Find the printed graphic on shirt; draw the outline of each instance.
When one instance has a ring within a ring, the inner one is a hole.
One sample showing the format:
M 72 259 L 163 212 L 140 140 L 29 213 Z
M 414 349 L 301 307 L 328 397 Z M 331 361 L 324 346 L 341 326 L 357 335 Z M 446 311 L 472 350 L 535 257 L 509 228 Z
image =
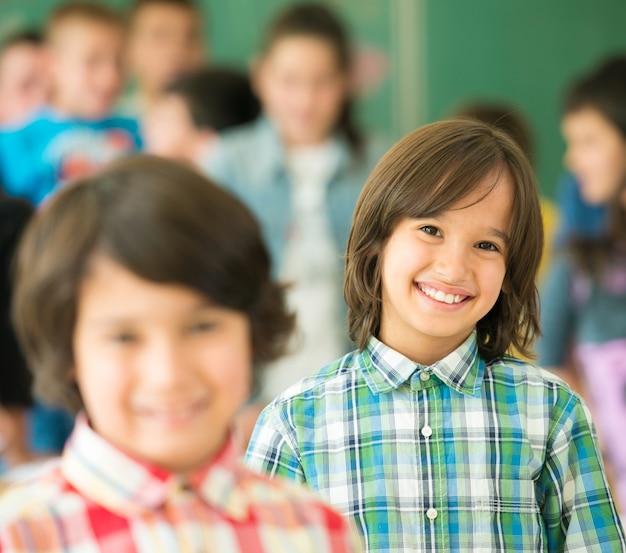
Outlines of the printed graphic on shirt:
M 57 168 L 56 179 L 60 186 L 91 173 L 134 148 L 134 140 L 130 133 L 122 129 L 98 130 L 82 128 L 68 130 L 52 139 L 44 151 L 42 158 L 45 162 Z

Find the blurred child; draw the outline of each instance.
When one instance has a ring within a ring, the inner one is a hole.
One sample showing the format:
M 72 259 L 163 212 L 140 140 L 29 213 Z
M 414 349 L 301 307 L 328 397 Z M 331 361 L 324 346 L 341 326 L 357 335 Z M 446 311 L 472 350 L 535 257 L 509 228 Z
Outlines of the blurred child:
M 589 238 L 573 237 L 552 268 L 542 292 L 542 324 L 544 336 L 538 343 L 538 351 L 542 364 L 555 370 L 579 385 L 586 394 L 595 415 L 604 452 L 611 468 L 617 498 L 621 509 L 626 508 L 626 443 L 623 439 L 623 427 L 626 413 L 626 58 L 614 59 L 600 71 L 578 82 L 570 91 L 566 101 L 563 122 L 563 132 L 567 144 L 566 161 L 579 183 L 581 194 L 591 205 L 610 206 L 609 223 L 601 235 Z M 571 356 L 575 361 L 573 368 L 567 362 Z
M 359 348 L 278 396 L 259 418 L 247 455 L 248 464 L 258 471 L 307 483 L 359 526 L 369 552 L 442 551 L 530 551 L 587 552 L 622 551 L 626 542 L 606 481 L 587 407 L 557 376 L 505 354 L 511 346 L 527 356 L 540 326 L 535 278 L 542 251 L 542 224 L 535 179 L 526 155 L 509 135 L 478 121 L 454 120 L 427 125 L 404 138 L 383 157 L 365 185 L 355 211 L 346 256 L 345 296 L 349 307 L 349 330 Z
M 581 168 L 573 166 L 569 154 L 566 163 L 570 171 L 563 175 L 558 183 L 559 205 L 562 216 L 556 239 L 556 246 L 561 247 L 566 246 L 570 238 L 601 238 L 607 229 L 609 210 L 606 198 L 612 198 L 611 190 L 604 199 L 588 195 L 595 187 L 582 173 Z M 566 110 L 569 116 L 563 119 L 563 133 L 571 135 L 566 140 L 575 142 L 579 160 L 586 160 L 584 172 L 600 173 L 592 165 L 604 165 L 603 155 L 598 153 L 604 149 L 603 137 L 609 136 L 601 130 L 597 117 L 594 125 L 593 116 L 588 110 L 569 110 L 570 101 L 578 101 L 575 97 L 577 89 L 587 87 L 602 80 L 604 75 L 609 76 L 615 71 L 620 71 L 619 65 L 624 63 L 623 59 L 616 57 L 606 61 L 572 85 L 566 100 Z M 620 116 L 618 111 L 606 112 L 612 108 L 606 101 L 597 97 L 595 102 L 602 101 L 600 111 L 610 121 Z M 565 124 L 569 122 L 570 130 L 566 129 Z M 598 95 L 598 90 L 588 92 Z M 598 191 L 602 192 L 603 188 L 600 184 Z M 572 118 L 573 111 L 579 112 Z M 575 161 L 578 165 L 581 161 Z
M 49 87 L 49 80 L 48 71 L 42 38 L 38 33 L 27 31 L 12 36 L 4 42 L 0 51 L 0 126 L 13 126 L 21 124 L 36 110 L 48 101 Z
M 475 102 L 468 104 L 456 112 L 457 117 L 469 117 L 492 125 L 510 134 L 516 141 L 527 155 L 532 164 L 534 160 L 533 141 L 528 123 L 520 112 L 509 105 L 487 102 Z M 540 203 L 544 233 L 544 248 L 538 274 L 539 281 L 543 277 L 552 257 L 552 249 L 553 237 L 556 229 L 558 216 L 555 204 L 546 197 L 540 195 Z
M 27 198 L 34 204 L 38 204 L 59 185 L 89 173 L 115 158 L 139 147 L 138 127 L 136 121 L 110 116 L 122 84 L 121 60 L 123 40 L 123 23 L 118 15 L 101 5 L 86 3 L 69 3 L 60 6 L 49 18 L 46 33 L 46 41 L 49 53 L 52 93 L 50 105 L 36 113 L 26 126 L 14 131 L 0 133 L 0 170 L 5 190 L 11 195 Z
M 259 104 L 251 89 L 247 76 L 233 69 L 216 67 L 209 67 L 182 77 L 167 87 L 164 94 L 147 113 L 143 120 L 143 131 L 146 150 L 157 155 L 188 162 L 200 168 L 207 165 L 221 133 L 230 128 L 251 122 L 259 115 Z
M 168 84 L 182 75 L 200 68 L 206 58 L 202 34 L 202 15 L 199 8 L 193 0 L 135 0 L 132 6 L 127 57 L 129 68 L 136 81 L 136 88 L 131 99 L 126 102 L 126 107 L 138 114 L 144 114 L 158 100 Z
M 349 348 L 344 328 L 345 311 L 341 297 L 341 256 L 344 250 L 354 205 L 367 175 L 384 150 L 380 146 L 362 136 L 352 120 L 350 87 L 351 57 L 349 40 L 341 21 L 323 5 L 302 4 L 289 7 L 274 20 L 267 33 L 253 73 L 253 83 L 261 101 L 264 116 L 252 124 L 223 135 L 208 165 L 209 174 L 244 200 L 259 218 L 271 252 L 276 274 L 283 280 L 292 284 L 289 300 L 297 314 L 300 335 L 295 353 L 266 374 L 264 389 L 267 396 L 272 397 L 319 366 L 342 354 Z
M 21 235 L 33 211 L 27 202 L 5 197 L 0 193 L 0 482 L 5 483 L 20 479 L 38 469 L 45 456 L 60 453 L 72 427 L 72 417 L 60 409 L 33 403 L 31 391 L 32 379 L 15 335 L 10 316 L 10 306 L 13 287 L 11 281 L 14 253 Z
M 19 251 L 15 311 L 16 326 L 35 374 L 37 388 L 52 399 L 63 399 L 75 408 L 84 408 L 57 468 L 0 496 L 0 550 L 18 552 L 37 551 L 171 551 L 268 552 L 357 551 L 358 543 L 344 520 L 307 491 L 264 480 L 240 465 L 230 427 L 234 416 L 248 396 L 255 373 L 260 367 L 280 354 L 293 325 L 293 317 L 286 312 L 282 289 L 271 280 L 269 258 L 253 216 L 239 201 L 192 170 L 160 158 L 136 157 L 112 165 L 106 170 L 59 193 L 33 221 Z

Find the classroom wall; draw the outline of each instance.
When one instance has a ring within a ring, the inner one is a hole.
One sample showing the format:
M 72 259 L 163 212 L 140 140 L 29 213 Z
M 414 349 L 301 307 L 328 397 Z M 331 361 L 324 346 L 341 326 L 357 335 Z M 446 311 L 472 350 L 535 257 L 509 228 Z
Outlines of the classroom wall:
M 553 195 L 555 182 L 560 173 L 564 146 L 559 133 L 560 104 L 566 87 L 577 76 L 587 71 L 606 56 L 618 52 L 626 53 L 626 3 L 622 0 L 511 0 L 504 1 L 483 0 L 437 0 L 425 2 L 427 63 L 426 68 L 426 101 L 428 122 L 443 117 L 467 98 L 490 99 L 509 102 L 517 106 L 528 119 L 534 132 L 536 157 L 535 164 L 541 188 L 549 195 Z
M 535 163 L 541 187 L 546 194 L 553 195 L 556 180 L 561 170 L 563 145 L 559 132 L 560 100 L 566 85 L 576 76 L 592 67 L 595 62 L 610 53 L 626 51 L 626 3 L 621 0 L 505 0 L 325 0 L 345 18 L 365 65 L 380 66 L 380 57 L 385 56 L 388 69 L 387 79 L 371 84 L 356 106 L 364 126 L 395 140 L 421 124 L 445 117 L 465 101 L 484 99 L 512 103 L 528 118 L 535 135 Z M 203 0 L 204 22 L 213 60 L 247 67 L 256 49 L 265 25 L 277 9 L 302 0 Z M 63 0 L 0 0 L 0 37 L 28 25 L 40 25 L 51 8 Z M 101 0 L 115 7 L 127 7 L 131 0 Z

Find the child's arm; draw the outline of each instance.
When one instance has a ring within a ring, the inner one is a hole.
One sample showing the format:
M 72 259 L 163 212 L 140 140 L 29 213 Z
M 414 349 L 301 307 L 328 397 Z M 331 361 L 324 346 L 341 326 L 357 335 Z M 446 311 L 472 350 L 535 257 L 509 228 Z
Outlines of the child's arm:
M 292 443 L 291 438 L 276 406 L 272 403 L 264 409 L 256 423 L 246 454 L 245 462 L 248 467 L 258 473 L 267 475 L 271 477 L 278 476 L 302 483 L 306 481 L 296 445 Z
M 626 552 L 626 540 L 614 503 L 608 488 L 607 480 L 596 440 L 595 430 L 587 407 L 577 395 L 570 393 L 557 402 L 553 411 L 553 422 L 543 471 L 538 482 L 543 496 L 542 513 L 546 524 L 549 552 Z

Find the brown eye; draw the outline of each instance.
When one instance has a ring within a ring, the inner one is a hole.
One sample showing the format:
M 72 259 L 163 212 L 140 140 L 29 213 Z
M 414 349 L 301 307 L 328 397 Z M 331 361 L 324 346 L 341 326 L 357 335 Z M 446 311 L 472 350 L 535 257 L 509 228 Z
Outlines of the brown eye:
M 490 242 L 481 242 L 476 246 L 480 249 L 487 251 L 499 251 L 499 248 L 494 244 Z
M 434 236 L 440 236 L 440 232 L 438 228 L 430 225 L 426 225 L 420 228 L 420 230 L 421 230 L 427 234 Z
M 217 323 L 206 321 L 202 322 L 199 322 L 190 326 L 189 332 L 193 334 L 199 334 L 209 332 L 215 329 L 217 325 Z
M 111 335 L 111 339 L 112 341 L 119 344 L 129 344 L 134 342 L 137 340 L 137 336 L 135 334 L 128 332 L 122 332 Z

